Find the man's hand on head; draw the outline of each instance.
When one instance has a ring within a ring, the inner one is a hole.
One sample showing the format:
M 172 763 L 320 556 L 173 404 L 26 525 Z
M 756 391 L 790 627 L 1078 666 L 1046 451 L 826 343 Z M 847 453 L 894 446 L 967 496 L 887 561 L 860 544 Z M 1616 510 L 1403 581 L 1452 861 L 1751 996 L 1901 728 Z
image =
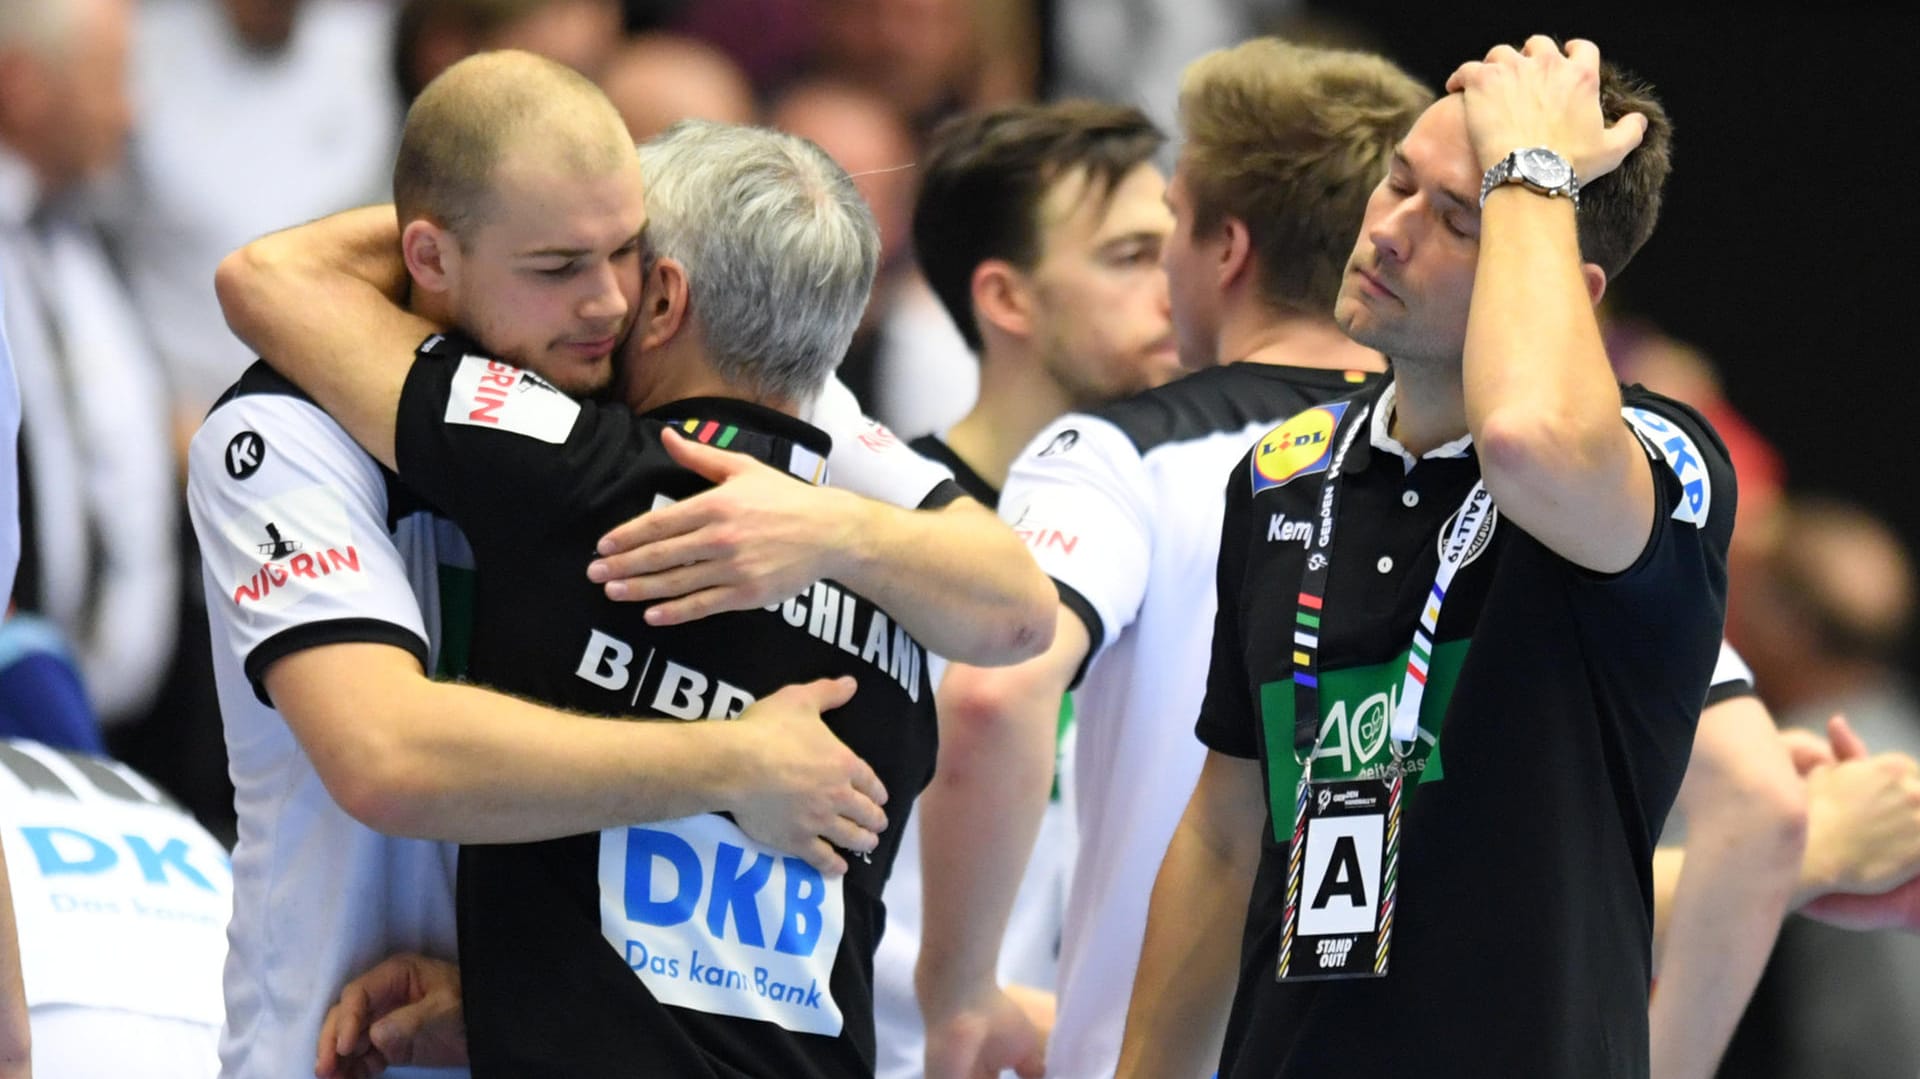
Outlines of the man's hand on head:
M 714 488 L 677 503 L 644 514 L 608 532 L 598 544 L 599 557 L 588 566 L 588 579 L 604 585 L 609 598 L 619 601 L 659 601 L 645 613 L 649 624 L 663 626 L 693 621 L 714 613 L 762 608 L 794 596 L 821 577 L 835 577 L 848 560 L 859 556 L 863 501 L 842 491 L 801 483 L 751 457 L 693 442 L 670 430 L 663 433 L 663 444 L 675 461 L 717 484 Z
M 1600 52 L 1590 40 L 1570 39 L 1563 48 L 1545 35 L 1533 35 L 1519 51 L 1505 44 L 1494 47 L 1482 61 L 1464 63 L 1448 78 L 1446 89 L 1463 95 L 1470 138 L 1481 169 L 1488 169 L 1514 150 L 1541 146 L 1554 151 L 1569 161 L 1579 182 L 1584 185 L 1615 169 L 1640 142 L 1648 126 L 1645 116 L 1632 112 L 1610 125 L 1603 118 L 1598 95 Z
M 888 822 L 883 809 L 888 794 L 872 768 L 824 726 L 822 714 L 848 703 L 856 689 L 855 680 L 845 676 L 785 687 L 750 706 L 726 728 L 743 740 L 740 790 L 728 799 L 728 807 L 740 828 L 757 841 L 797 855 L 827 874 L 845 874 L 847 867 L 841 851 L 863 856 L 873 850 Z

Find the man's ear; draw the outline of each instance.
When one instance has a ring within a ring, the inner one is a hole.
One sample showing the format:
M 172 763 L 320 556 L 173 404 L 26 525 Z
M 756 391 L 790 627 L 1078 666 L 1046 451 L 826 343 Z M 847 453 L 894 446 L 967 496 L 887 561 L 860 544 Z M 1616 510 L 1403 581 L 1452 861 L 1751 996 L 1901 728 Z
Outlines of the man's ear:
M 1253 261 L 1250 232 L 1244 221 L 1233 216 L 1224 216 L 1210 239 L 1218 245 L 1218 257 L 1216 261 L 1217 284 L 1224 293 L 1253 269 Z
M 640 349 L 644 351 L 660 348 L 674 339 L 682 330 L 691 316 L 690 283 L 683 266 L 670 257 L 659 256 L 654 259 L 643 280 L 638 318 L 633 333 Z
M 413 281 L 427 292 L 444 293 L 452 290 L 458 278 L 461 251 L 457 237 L 449 231 L 427 220 L 417 218 L 406 223 L 401 232 L 401 250 L 406 267 Z
M 971 278 L 971 292 L 974 315 L 984 335 L 989 326 L 1006 335 L 1024 339 L 1032 335 L 1032 299 L 1026 274 L 1002 259 L 988 259 L 976 266 Z
M 1581 270 L 1584 283 L 1589 294 L 1591 304 L 1598 306 L 1607 288 L 1607 277 L 1604 270 L 1594 263 L 1582 263 Z

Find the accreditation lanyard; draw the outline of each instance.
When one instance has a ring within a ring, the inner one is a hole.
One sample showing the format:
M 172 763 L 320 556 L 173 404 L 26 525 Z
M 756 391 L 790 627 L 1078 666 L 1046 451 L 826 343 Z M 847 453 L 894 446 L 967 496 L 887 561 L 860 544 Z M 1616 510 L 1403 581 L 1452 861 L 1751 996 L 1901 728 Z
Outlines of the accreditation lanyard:
M 1298 598 L 1294 655 L 1295 714 L 1294 751 L 1301 764 L 1301 783 L 1309 782 L 1313 760 L 1317 752 L 1321 721 L 1319 694 L 1319 647 L 1327 584 L 1330 577 L 1335 519 L 1345 458 L 1361 431 L 1369 429 L 1370 407 L 1357 412 L 1340 442 L 1321 487 L 1318 520 L 1309 547 Z M 1395 770 L 1401 769 L 1418 735 L 1419 718 L 1438 619 L 1451 585 L 1494 506 L 1483 481 L 1477 480 L 1459 507 L 1443 537 L 1436 576 L 1410 644 L 1402 688 L 1390 725 L 1390 740 Z
M 1319 494 L 1319 519 L 1311 536 L 1298 601 L 1294 659 L 1295 707 L 1294 753 L 1301 767 L 1296 794 L 1286 896 L 1276 975 L 1283 982 L 1383 977 L 1387 975 L 1396 907 L 1401 808 L 1406 780 L 1405 761 L 1414 745 L 1436 627 L 1449 587 L 1493 510 L 1483 483 L 1477 480 L 1443 535 L 1438 569 L 1410 647 L 1402 691 L 1391 720 L 1391 760 L 1381 776 L 1316 782 L 1310 777 L 1320 728 L 1318 655 L 1341 478 L 1346 457 L 1361 431 L 1370 428 L 1370 407 L 1356 413 L 1340 441 Z

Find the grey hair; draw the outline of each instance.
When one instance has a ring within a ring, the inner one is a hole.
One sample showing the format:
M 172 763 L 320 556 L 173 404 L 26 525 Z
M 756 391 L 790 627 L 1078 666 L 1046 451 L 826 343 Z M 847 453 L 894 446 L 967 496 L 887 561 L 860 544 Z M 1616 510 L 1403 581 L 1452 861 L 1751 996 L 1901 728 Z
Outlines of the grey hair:
M 74 45 L 78 24 L 78 6 L 70 0 L 0 0 L 0 48 L 17 47 L 47 59 L 60 59 Z
M 676 259 L 687 270 L 692 310 L 703 331 L 709 362 L 726 382 L 770 399 L 797 402 L 813 398 L 842 360 L 867 304 L 878 262 L 880 237 L 871 211 L 845 171 L 812 141 L 763 128 L 686 119 L 639 146 L 648 215 L 647 237 L 652 253 Z

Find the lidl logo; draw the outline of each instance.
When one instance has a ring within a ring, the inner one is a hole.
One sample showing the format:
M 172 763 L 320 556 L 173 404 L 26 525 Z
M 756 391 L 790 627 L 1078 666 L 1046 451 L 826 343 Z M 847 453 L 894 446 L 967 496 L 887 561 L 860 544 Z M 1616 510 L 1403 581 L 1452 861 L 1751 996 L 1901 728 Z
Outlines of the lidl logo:
M 1264 435 L 1256 445 L 1252 460 L 1252 489 L 1254 493 L 1282 485 L 1300 476 L 1325 472 L 1331 459 L 1334 433 L 1348 406 L 1348 401 L 1313 408 L 1296 415 Z

